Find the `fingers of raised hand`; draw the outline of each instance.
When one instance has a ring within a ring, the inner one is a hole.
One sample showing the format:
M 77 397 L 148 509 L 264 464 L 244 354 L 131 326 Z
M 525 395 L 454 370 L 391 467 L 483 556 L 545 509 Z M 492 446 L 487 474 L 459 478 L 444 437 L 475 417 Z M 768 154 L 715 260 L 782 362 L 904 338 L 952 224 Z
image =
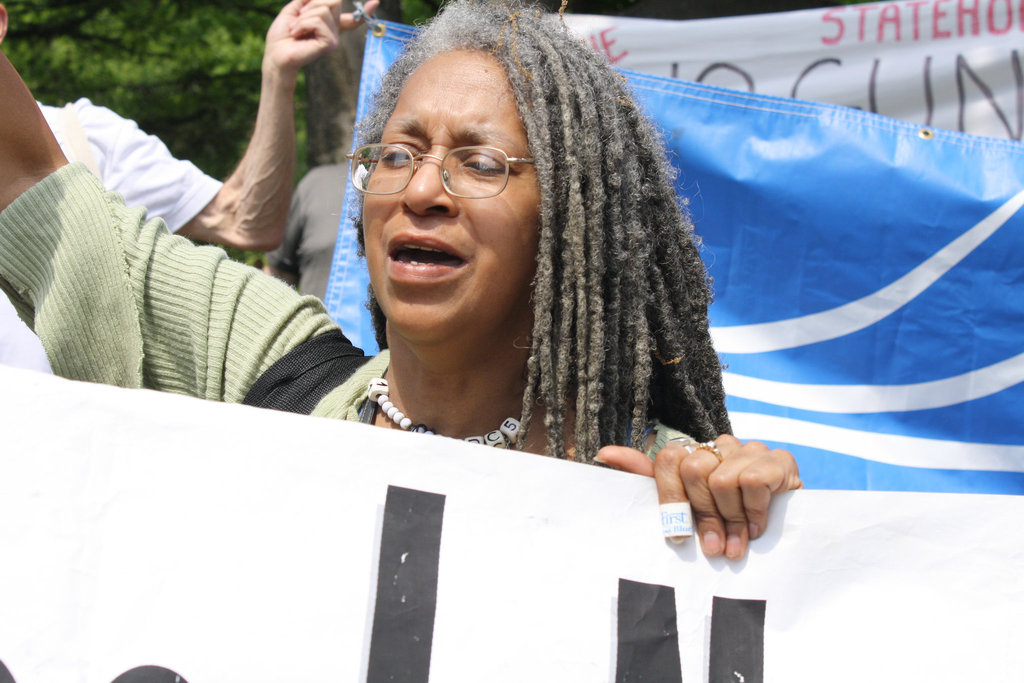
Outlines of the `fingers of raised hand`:
M 336 0 L 312 0 L 303 6 L 291 27 L 291 35 L 294 37 L 314 35 L 320 37 L 336 37 L 340 28 L 340 2 Z

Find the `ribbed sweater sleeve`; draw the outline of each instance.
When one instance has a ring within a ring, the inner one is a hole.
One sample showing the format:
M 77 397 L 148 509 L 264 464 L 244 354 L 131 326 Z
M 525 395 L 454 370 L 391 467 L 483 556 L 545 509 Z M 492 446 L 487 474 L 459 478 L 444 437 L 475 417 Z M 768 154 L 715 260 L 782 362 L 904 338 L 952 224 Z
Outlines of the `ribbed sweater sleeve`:
M 143 209 L 126 209 L 119 195 L 107 193 L 81 164 L 65 166 L 23 194 L 0 215 L 0 286 L 40 337 L 55 373 L 75 379 L 176 392 L 214 400 L 240 402 L 256 378 L 282 355 L 302 341 L 335 327 L 316 297 L 302 297 L 285 284 L 254 269 L 230 260 L 220 248 L 196 246 L 185 238 L 171 235 L 161 219 L 146 221 Z

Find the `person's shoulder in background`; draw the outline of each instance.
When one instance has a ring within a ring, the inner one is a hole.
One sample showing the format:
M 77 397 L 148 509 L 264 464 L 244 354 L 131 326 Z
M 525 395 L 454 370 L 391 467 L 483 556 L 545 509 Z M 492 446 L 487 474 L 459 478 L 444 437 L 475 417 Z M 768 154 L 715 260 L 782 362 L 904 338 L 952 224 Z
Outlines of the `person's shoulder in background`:
M 302 293 L 324 298 L 331 268 L 347 180 L 348 164 L 339 163 L 317 166 L 309 170 L 299 183 L 293 195 L 283 244 L 280 248 L 267 254 L 267 271 L 296 286 Z

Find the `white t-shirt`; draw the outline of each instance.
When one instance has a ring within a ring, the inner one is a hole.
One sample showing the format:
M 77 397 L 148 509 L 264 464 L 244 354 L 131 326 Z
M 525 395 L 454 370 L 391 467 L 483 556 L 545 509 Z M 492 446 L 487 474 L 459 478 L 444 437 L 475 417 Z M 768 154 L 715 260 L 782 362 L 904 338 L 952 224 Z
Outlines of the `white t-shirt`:
M 176 232 L 203 209 L 220 190 L 222 183 L 206 175 L 190 162 L 174 158 L 161 140 L 140 130 L 135 122 L 121 117 L 109 109 L 95 105 L 83 97 L 74 103 L 73 107 L 105 187 L 122 195 L 127 205 L 147 207 L 149 217 L 162 217 L 172 232 Z M 39 340 L 18 317 L 7 297 L 0 293 L 0 363 L 28 368 L 50 370 Z M 64 153 L 71 160 L 86 161 L 74 153 L 70 137 L 75 134 L 64 130 L 60 108 L 39 104 L 40 108 Z
M 94 105 L 87 98 L 81 98 L 72 105 L 86 137 L 105 187 L 122 195 L 127 206 L 143 206 L 147 208 L 149 217 L 162 217 L 174 233 L 200 212 L 220 190 L 222 183 L 206 175 L 190 162 L 174 158 L 160 138 L 142 132 L 135 122 L 121 117 L 109 109 Z M 40 108 L 56 138 L 68 158 L 74 160 L 67 132 L 63 130 L 59 108 L 40 104 Z

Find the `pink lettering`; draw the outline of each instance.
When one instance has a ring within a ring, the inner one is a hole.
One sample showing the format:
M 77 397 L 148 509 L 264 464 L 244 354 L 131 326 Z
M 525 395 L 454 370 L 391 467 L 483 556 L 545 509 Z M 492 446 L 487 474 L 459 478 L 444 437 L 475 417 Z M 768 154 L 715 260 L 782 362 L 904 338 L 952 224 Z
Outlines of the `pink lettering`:
M 835 15 L 843 11 L 844 8 L 833 8 L 825 11 L 822 17 L 823 21 L 828 22 L 834 22 L 836 25 L 836 32 L 834 36 L 822 36 L 822 42 L 827 45 L 834 45 L 840 42 L 844 33 L 844 24 L 842 20 Z
M 958 34 L 961 37 L 965 35 L 965 17 L 972 17 L 971 27 L 970 31 L 971 35 L 979 35 L 980 29 L 979 11 L 978 0 L 974 0 L 973 7 L 969 8 L 965 7 L 965 0 L 958 0 L 957 16 Z
M 868 12 L 877 9 L 877 6 L 873 5 L 858 5 L 854 8 L 860 13 L 858 39 L 861 43 L 865 40 L 866 19 Z
M 599 32 L 600 40 L 600 46 L 597 50 L 604 53 L 612 64 L 620 61 L 628 55 L 628 51 L 623 51 L 616 55 L 611 54 L 611 48 L 617 41 L 609 38 L 609 34 L 616 29 L 614 27 L 610 27 Z M 592 40 L 595 38 L 591 35 Z
M 952 36 L 951 32 L 942 30 L 939 28 L 940 20 L 948 16 L 948 12 L 942 10 L 940 6 L 944 3 L 949 2 L 949 0 L 935 0 L 933 14 L 933 39 L 948 38 Z
M 885 41 L 885 30 L 887 25 L 891 25 L 894 30 L 895 39 L 898 43 L 901 39 L 901 33 L 900 10 L 898 5 L 893 4 L 889 4 L 882 9 L 878 27 L 878 42 L 881 43 Z
M 914 42 L 920 40 L 920 7 L 928 4 L 930 0 L 913 0 L 904 4 L 912 8 L 913 38 Z
M 996 26 L 996 7 L 998 0 L 991 0 L 988 7 L 987 17 L 988 21 L 988 29 L 991 34 L 1000 35 L 1007 33 L 1010 29 L 1012 24 L 1012 9 L 1011 0 L 1002 0 L 1005 6 L 1006 20 L 1005 26 L 1001 28 Z

